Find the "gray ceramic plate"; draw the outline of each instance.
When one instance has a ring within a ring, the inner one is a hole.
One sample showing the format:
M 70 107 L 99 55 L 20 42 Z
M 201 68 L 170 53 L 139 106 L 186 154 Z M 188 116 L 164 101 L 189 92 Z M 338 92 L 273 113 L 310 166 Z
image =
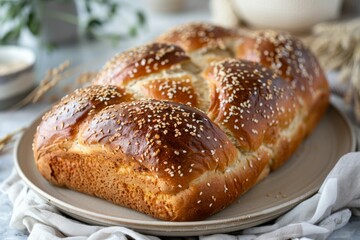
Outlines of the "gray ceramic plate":
M 219 213 L 203 221 L 189 222 L 172 222 L 160 221 L 138 212 L 118 206 L 98 198 L 86 195 L 70 190 L 56 187 L 50 184 L 40 175 L 35 167 L 31 145 L 39 120 L 33 123 L 20 139 L 15 150 L 15 165 L 21 177 L 34 191 L 66 213 L 85 222 L 104 225 L 120 225 L 135 229 L 143 233 L 167 236 L 188 236 L 228 232 L 239 230 L 265 222 L 285 212 L 298 203 L 316 192 L 329 172 L 343 154 L 355 150 L 355 140 L 353 132 L 349 123 L 346 119 L 335 107 L 331 106 L 313 133 L 306 139 L 293 156 L 283 167 L 273 173 L 240 198 L 233 204 Z

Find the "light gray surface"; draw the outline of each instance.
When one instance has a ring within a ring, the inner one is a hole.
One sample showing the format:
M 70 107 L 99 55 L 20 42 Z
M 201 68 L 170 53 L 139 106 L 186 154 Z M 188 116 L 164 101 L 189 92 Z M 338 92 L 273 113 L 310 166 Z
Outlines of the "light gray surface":
M 171 15 L 167 14 L 158 14 L 146 10 L 148 18 L 148 25 L 147 30 L 144 30 L 139 38 L 130 41 L 122 42 L 115 47 L 108 43 L 101 43 L 97 42 L 91 43 L 83 43 L 75 45 L 62 47 L 50 53 L 43 51 L 38 52 L 37 70 L 38 76 L 43 75 L 44 71 L 49 68 L 57 65 L 63 61 L 69 59 L 74 63 L 82 63 L 92 61 L 90 68 L 96 66 L 100 66 L 108 58 L 117 52 L 150 40 L 165 30 L 174 25 L 185 22 L 200 20 L 205 21 L 210 19 L 210 14 L 206 5 L 208 1 L 204 0 L 198 0 L 194 1 L 189 1 L 189 5 L 186 12 L 179 13 Z M 48 107 L 49 103 L 42 103 L 25 108 L 16 112 L 0 112 L 0 136 L 30 124 L 38 115 Z M 27 233 L 23 233 L 10 228 L 9 224 L 11 217 L 12 207 L 4 194 L 0 193 L 0 239 L 27 239 Z M 350 223 L 343 228 L 335 232 L 329 239 L 360 239 L 360 218 L 352 218 Z M 12 155 L 12 150 L 10 146 L 4 153 L 0 155 L 0 183 L 9 175 L 13 168 Z M 140 0 L 140 5 L 145 0 Z

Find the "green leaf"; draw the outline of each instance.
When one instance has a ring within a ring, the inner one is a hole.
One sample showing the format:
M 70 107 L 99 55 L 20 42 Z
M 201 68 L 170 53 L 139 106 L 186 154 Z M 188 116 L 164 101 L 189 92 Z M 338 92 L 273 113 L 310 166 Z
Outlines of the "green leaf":
M 36 36 L 40 33 L 40 23 L 36 16 L 34 12 L 30 12 L 28 16 L 27 22 L 27 26 L 32 34 Z
M 92 18 L 88 21 L 87 26 L 87 28 L 94 28 L 99 27 L 103 24 L 101 20 L 97 18 Z
M 10 5 L 9 6 L 7 13 L 6 19 L 10 20 L 11 19 L 21 18 L 24 13 L 26 5 L 26 3 L 25 1 L 17 2 L 18 1 L 14 2 Z
M 136 36 L 138 32 L 137 33 L 137 29 L 136 26 L 131 26 L 128 31 L 129 36 L 134 37 Z
M 92 8 L 90 2 L 90 0 L 86 0 L 85 2 L 85 6 L 88 13 L 91 14 L 92 12 Z
M 117 4 L 113 3 L 110 5 L 110 10 L 109 17 L 111 18 L 116 15 L 117 11 L 118 11 L 118 7 L 119 7 Z
M 45 47 L 48 53 L 49 52 L 50 53 L 54 51 L 56 48 L 57 47 L 56 44 L 48 42 L 49 43 L 45 43 Z
M 20 25 L 16 27 L 9 31 L 5 34 L 3 36 L 1 39 L 2 44 L 9 43 L 10 43 L 17 40 L 18 39 L 20 35 L 21 29 Z
M 5 5 L 9 2 L 6 0 L 0 0 L 0 7 L 6 6 Z
M 139 25 L 142 26 L 146 23 L 146 18 L 145 14 L 141 11 L 137 11 L 136 13 Z

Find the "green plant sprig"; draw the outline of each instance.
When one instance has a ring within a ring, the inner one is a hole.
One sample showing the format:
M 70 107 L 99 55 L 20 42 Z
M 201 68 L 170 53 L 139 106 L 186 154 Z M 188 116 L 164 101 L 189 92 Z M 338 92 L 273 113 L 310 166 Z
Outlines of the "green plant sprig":
M 146 16 L 142 11 L 135 9 L 130 5 L 125 3 L 119 3 L 119 1 L 107 0 L 85 0 L 85 7 L 88 15 L 90 16 L 87 21 L 85 29 L 85 33 L 89 39 L 98 38 L 104 38 L 109 39 L 115 42 L 119 40 L 124 39 L 130 37 L 134 37 L 138 35 L 138 29 L 144 27 L 146 23 Z M 130 10 L 134 13 L 136 19 L 134 23 L 128 27 L 127 34 L 111 33 L 102 33 L 101 36 L 95 32 L 104 25 L 112 21 L 115 16 L 116 16 L 120 9 L 125 7 Z M 107 18 L 102 18 L 93 14 L 93 4 L 101 4 L 105 9 Z
M 127 4 L 118 0 L 84 0 L 85 8 L 87 15 L 87 19 L 84 28 L 85 37 L 89 39 L 98 39 L 103 38 L 112 40 L 113 42 L 117 42 L 122 39 L 137 36 L 139 29 L 145 26 L 146 22 L 146 15 L 141 11 L 132 7 L 130 4 Z M 42 24 L 37 11 L 39 11 L 37 7 L 38 1 L 45 1 L 43 0 L 0 0 L 0 8 L 2 8 L 4 12 L 0 18 L 0 24 L 9 23 L 11 27 L 0 38 L 0 44 L 7 44 L 15 42 L 19 39 L 22 30 L 27 28 L 34 36 L 38 36 L 41 34 Z M 135 14 L 135 23 L 129 25 L 126 34 L 114 33 L 105 33 L 99 34 L 97 33 L 100 28 L 111 22 L 118 13 L 120 8 L 130 9 Z M 76 16 L 62 12 L 55 12 L 53 17 L 63 21 L 77 25 L 78 23 Z M 101 6 L 105 11 L 104 17 L 100 17 L 94 13 L 94 4 Z M 74 1 L 72 0 L 62 0 L 65 1 Z M 49 45 L 53 43 L 45 43 Z
M 1 36 L 0 41 L 1 44 L 7 44 L 16 41 L 20 36 L 22 28 L 28 28 L 31 33 L 36 36 L 40 34 L 40 20 L 37 16 L 35 7 L 32 3 L 33 1 L 22 0 L 14 1 L 0 0 L 0 8 L 4 8 L 5 14 L 0 15 L 0 22 L 2 25 L 7 22 L 11 22 L 12 27 Z

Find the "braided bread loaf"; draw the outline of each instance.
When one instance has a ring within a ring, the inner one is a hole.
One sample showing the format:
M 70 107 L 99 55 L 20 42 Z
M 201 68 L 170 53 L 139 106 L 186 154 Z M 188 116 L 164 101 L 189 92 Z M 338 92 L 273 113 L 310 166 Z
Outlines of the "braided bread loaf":
M 90 87 L 76 90 L 73 94 L 65 97 L 44 116 L 34 139 L 34 153 L 36 164 L 41 174 L 51 183 L 100 197 L 126 207 L 132 208 L 163 220 L 182 221 L 201 220 L 223 209 L 272 171 L 282 165 L 296 149 L 304 138 L 315 126 L 328 106 L 329 90 L 324 74 L 314 56 L 297 40 L 287 34 L 267 31 L 246 34 L 207 24 L 188 24 L 173 29 L 158 38 L 156 42 L 118 54 L 104 66 Z

